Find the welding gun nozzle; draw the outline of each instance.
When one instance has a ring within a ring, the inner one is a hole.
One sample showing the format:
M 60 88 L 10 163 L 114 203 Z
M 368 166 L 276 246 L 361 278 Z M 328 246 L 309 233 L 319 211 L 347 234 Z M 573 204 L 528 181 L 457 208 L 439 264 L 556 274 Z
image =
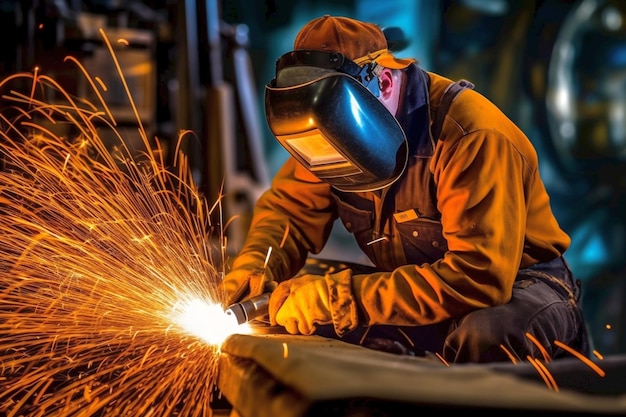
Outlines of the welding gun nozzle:
M 231 315 L 235 317 L 238 324 L 243 324 L 267 313 L 270 297 L 270 293 L 265 293 L 260 295 L 238 303 L 236 303 L 228 307 L 225 311 L 226 315 Z

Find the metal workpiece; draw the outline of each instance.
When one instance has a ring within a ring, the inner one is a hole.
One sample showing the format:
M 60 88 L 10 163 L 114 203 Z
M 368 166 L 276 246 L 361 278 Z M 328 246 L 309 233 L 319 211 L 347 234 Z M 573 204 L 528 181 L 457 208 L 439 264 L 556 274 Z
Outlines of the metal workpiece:
M 609 416 L 626 414 L 626 391 L 623 384 L 626 362 L 625 357 L 607 358 L 602 362 L 607 373 L 603 379 L 576 358 L 555 360 L 546 365 L 561 390 L 550 389 L 530 363 L 480 364 L 445 364 L 435 358 L 392 354 L 317 336 L 304 336 L 280 334 L 248 335 L 230 335 L 222 346 L 217 385 L 239 417 L 295 417 L 322 416 L 329 417 L 397 415 L 439 415 L 448 408 L 452 411 L 473 409 L 486 416 L 531 414 L 536 416 L 573 415 Z M 575 386 L 575 381 L 584 381 L 585 388 Z M 609 385 L 618 390 L 611 392 Z

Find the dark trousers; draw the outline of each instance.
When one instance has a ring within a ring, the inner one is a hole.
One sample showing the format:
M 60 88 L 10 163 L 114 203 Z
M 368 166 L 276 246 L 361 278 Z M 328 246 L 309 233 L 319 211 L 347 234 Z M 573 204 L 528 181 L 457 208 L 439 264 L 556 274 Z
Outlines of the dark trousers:
M 473 311 L 462 317 L 431 325 L 410 327 L 386 326 L 359 327 L 342 338 L 337 337 L 331 325 L 319 328 L 317 334 L 380 350 L 423 356 L 429 354 L 439 354 L 446 362 L 478 362 L 525 361 L 528 357 L 547 360 L 572 355 L 558 345 L 557 341 L 587 356 L 590 354 L 590 346 L 582 312 L 579 305 L 580 297 L 579 284 L 573 281 L 571 270 L 563 258 L 558 258 L 550 262 L 540 264 L 519 271 L 513 288 L 511 300 L 506 304 Z

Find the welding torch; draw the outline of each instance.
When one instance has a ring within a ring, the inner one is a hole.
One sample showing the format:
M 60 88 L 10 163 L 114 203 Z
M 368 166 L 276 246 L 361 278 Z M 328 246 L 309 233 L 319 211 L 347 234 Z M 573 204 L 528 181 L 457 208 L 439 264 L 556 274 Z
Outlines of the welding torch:
M 239 325 L 246 323 L 267 313 L 269 304 L 270 294 L 271 293 L 267 292 L 258 296 L 233 304 L 224 311 L 227 316 L 234 317 Z

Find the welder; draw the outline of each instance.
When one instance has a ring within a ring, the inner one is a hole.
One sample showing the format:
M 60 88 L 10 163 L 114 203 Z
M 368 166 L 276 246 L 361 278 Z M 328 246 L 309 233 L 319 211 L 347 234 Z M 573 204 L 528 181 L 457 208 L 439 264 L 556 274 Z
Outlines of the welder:
M 421 68 L 415 59 L 394 56 L 379 25 L 349 18 L 324 15 L 305 24 L 296 36 L 293 49 L 277 59 L 275 76 L 265 89 L 265 114 L 272 133 L 291 155 L 277 173 L 269 189 L 257 201 L 247 238 L 221 285 L 227 306 L 260 295 L 273 283 L 268 312 L 270 323 L 293 334 L 320 335 L 367 346 L 379 339 L 401 344 L 414 354 L 436 353 L 449 362 L 523 361 L 532 358 L 550 359 L 568 355 L 555 340 L 588 355 L 590 347 L 579 302 L 581 289 L 564 257 L 571 240 L 555 218 L 539 170 L 537 153 L 526 134 L 468 81 L 454 81 Z M 376 268 L 373 273 L 356 273 L 349 268 L 320 275 L 297 275 L 309 255 L 321 252 L 338 218 Z M 274 250 L 270 259 L 263 266 L 269 246 Z

